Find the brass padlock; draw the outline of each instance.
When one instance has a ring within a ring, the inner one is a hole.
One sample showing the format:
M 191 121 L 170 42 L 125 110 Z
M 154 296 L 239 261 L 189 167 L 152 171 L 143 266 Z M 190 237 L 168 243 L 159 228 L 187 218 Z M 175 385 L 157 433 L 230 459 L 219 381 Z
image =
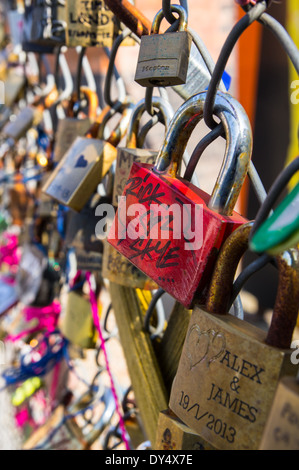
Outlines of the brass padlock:
M 158 151 L 143 148 L 139 148 L 138 136 L 139 126 L 142 115 L 145 111 L 145 100 L 143 99 L 138 103 L 133 111 L 128 128 L 125 148 L 119 147 L 117 155 L 114 181 L 113 196 L 113 205 L 117 207 L 118 203 L 118 197 L 122 196 L 124 188 L 130 173 L 133 162 L 152 163 L 155 161 Z M 124 286 L 149 290 L 156 289 L 158 285 L 137 268 L 108 243 L 104 243 L 103 261 L 102 276 L 110 281 L 115 282 Z M 172 117 L 172 110 L 168 103 L 157 96 L 152 98 L 152 105 L 162 113 L 162 118 L 165 124 L 166 129 Z
M 209 289 L 205 306 L 196 305 L 192 313 L 177 373 L 172 386 L 169 407 L 180 419 L 209 443 L 221 450 L 258 449 L 279 379 L 283 375 L 295 375 L 298 369 L 290 361 L 291 352 L 290 345 L 297 318 L 299 302 L 299 272 L 296 268 L 297 256 L 295 252 L 287 252 L 277 260 L 279 271 L 279 285 L 271 324 L 267 333 L 254 326 L 227 313 L 234 277 L 239 260 L 246 250 L 252 222 L 240 227 L 228 237 L 219 255 Z
M 71 290 L 67 293 L 65 309 L 62 312 L 59 318 L 58 325 L 62 335 L 72 343 L 82 348 L 86 348 L 90 349 L 95 347 L 97 338 L 95 330 L 90 303 L 88 296 L 83 293 L 81 289 L 77 289 L 75 290 Z
M 175 450 L 214 450 L 212 446 L 208 444 L 197 434 L 182 422 L 170 409 L 160 412 L 157 429 L 157 434 L 155 446 L 153 446 L 153 450 L 163 450 L 168 451 Z
M 54 162 L 59 162 L 74 142 L 77 136 L 83 137 L 90 128 L 92 124 L 97 118 L 96 113 L 98 106 L 98 98 L 97 93 L 83 86 L 80 88 L 80 92 L 88 99 L 88 115 L 81 118 L 74 116 L 74 108 L 76 104 L 76 99 L 71 97 L 65 118 L 59 120 L 55 137 L 54 151 L 53 158 Z
M 86 1 L 80 0 L 66 0 L 66 45 L 70 47 L 82 46 L 85 47 L 91 47 L 95 46 L 100 47 L 112 47 L 114 35 L 114 15 L 105 4 L 105 2 L 101 0 L 90 0 Z
M 16 102 L 23 92 L 25 88 L 26 80 L 25 75 L 19 71 L 21 70 L 16 70 L 13 68 L 9 68 L 6 75 L 5 79 L 4 96 L 4 102 L 7 107 L 11 107 Z
M 191 35 L 187 30 L 187 17 L 186 10 L 182 7 L 178 5 L 171 5 L 171 9 L 179 14 L 180 18 L 179 30 L 176 32 L 167 32 L 163 34 L 159 34 L 159 28 L 164 15 L 162 9 L 157 13 L 153 21 L 151 35 L 142 35 L 141 40 L 139 53 L 135 77 L 135 81 L 142 86 L 147 87 L 161 86 L 161 87 L 178 85 L 186 83 L 189 57 L 192 39 Z
M 259 450 L 299 450 L 299 435 L 298 431 L 299 425 L 299 383 L 298 378 L 287 376 L 280 380 L 270 414 L 265 427 Z
M 145 111 L 145 99 L 142 99 L 136 106 L 132 114 L 127 133 L 125 147 L 118 147 L 117 157 L 115 171 L 113 195 L 113 204 L 116 208 L 118 205 L 118 197 L 122 196 L 133 162 L 150 163 L 154 163 L 158 154 L 158 150 L 156 150 L 141 148 L 138 141 L 138 136 L 140 121 Z M 157 96 L 152 96 L 152 106 L 161 112 L 166 131 L 173 114 L 172 109 L 168 102 Z
M 133 103 L 129 103 L 124 110 L 119 124 L 107 140 L 103 140 L 104 124 L 100 127 L 100 138 L 82 137 L 78 137 L 54 170 L 51 176 L 47 181 L 42 191 L 62 204 L 67 206 L 78 212 L 84 207 L 110 168 L 116 158 L 117 154 L 116 146 L 125 134 Z

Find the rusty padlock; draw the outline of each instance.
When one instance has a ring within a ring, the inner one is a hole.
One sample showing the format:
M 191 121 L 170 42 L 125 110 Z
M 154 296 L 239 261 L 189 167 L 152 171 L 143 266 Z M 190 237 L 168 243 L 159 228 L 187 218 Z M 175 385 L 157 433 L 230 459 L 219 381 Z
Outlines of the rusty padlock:
M 130 102 L 124 106 L 119 123 L 107 140 L 103 140 L 104 134 L 104 129 L 107 121 L 103 121 L 100 127 L 99 134 L 99 138 L 92 138 L 89 130 L 84 137 L 78 137 L 54 170 L 50 177 L 42 189 L 46 194 L 57 200 L 62 204 L 67 206 L 78 212 L 83 208 L 109 170 L 116 158 L 117 154 L 116 146 L 125 134 L 133 105 Z
M 299 436 L 298 432 L 299 424 L 299 382 L 297 377 L 286 376 L 281 379 L 277 388 L 270 414 L 265 427 L 259 450 L 299 450 Z
M 118 199 L 122 194 L 131 170 L 132 162 L 149 163 L 153 163 L 157 156 L 158 152 L 150 149 L 139 148 L 138 135 L 139 127 L 141 118 L 145 111 L 145 101 L 143 98 L 136 106 L 132 114 L 128 129 L 126 140 L 126 147 L 118 147 L 114 180 L 113 197 L 113 204 L 116 208 L 118 204 Z M 157 285 L 141 271 L 123 256 L 108 243 L 104 243 L 103 262 L 102 274 L 104 278 L 125 286 L 149 290 L 157 288 Z M 152 99 L 152 105 L 161 112 L 166 131 L 172 116 L 172 110 L 169 104 L 164 100 L 157 96 Z
M 179 14 L 180 19 L 179 30 L 176 32 L 167 32 L 163 34 L 159 34 L 159 28 L 164 15 L 162 9 L 157 13 L 153 21 L 151 34 L 142 36 L 141 40 L 139 53 L 135 77 L 135 81 L 140 85 L 146 87 L 163 86 L 161 87 L 178 85 L 186 83 L 190 50 L 192 41 L 192 36 L 187 30 L 187 17 L 186 10 L 182 7 L 178 5 L 171 5 L 171 9 Z
M 253 450 L 258 449 L 280 377 L 284 375 L 295 375 L 298 369 L 291 363 L 290 356 L 292 351 L 290 345 L 296 322 L 299 303 L 299 290 L 298 253 L 286 252 L 278 259 L 279 279 L 278 290 L 271 323 L 267 332 L 227 313 L 229 306 L 235 273 L 239 262 L 248 247 L 248 242 L 252 221 L 237 229 L 226 241 L 219 255 L 209 289 L 205 305 L 196 305 L 192 313 L 177 373 L 172 386 L 169 407 L 181 420 L 217 449 L 224 450 Z
M 177 176 L 183 153 L 191 133 L 202 117 L 206 92 L 202 92 L 192 97 L 177 110 L 167 132 L 164 144 L 160 150 L 155 165 L 133 163 L 130 176 L 118 206 L 118 210 L 110 230 L 107 241 L 161 287 L 187 308 L 193 304 L 197 296 L 201 295 L 210 278 L 218 251 L 228 235 L 246 220 L 233 210 L 247 172 L 251 154 L 252 139 L 249 120 L 240 104 L 228 94 L 217 93 L 214 111 L 223 123 L 226 134 L 227 146 L 223 164 L 211 196 L 187 181 Z

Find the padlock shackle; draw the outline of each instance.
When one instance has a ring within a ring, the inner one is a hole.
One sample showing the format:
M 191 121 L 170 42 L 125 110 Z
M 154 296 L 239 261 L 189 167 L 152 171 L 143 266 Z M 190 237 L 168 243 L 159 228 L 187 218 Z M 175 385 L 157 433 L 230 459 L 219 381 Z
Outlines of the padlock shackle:
M 228 94 L 219 91 L 216 96 L 214 113 L 222 122 L 226 138 L 226 147 L 224 159 L 209 202 L 209 208 L 223 215 L 231 215 L 237 200 L 248 170 L 252 152 L 252 133 L 249 120 L 241 104 Z M 203 113 L 207 92 L 200 92 L 190 98 L 178 108 L 168 128 L 165 140 L 159 152 L 153 171 L 159 174 L 167 173 L 168 175 L 176 178 L 188 140 L 197 124 L 203 119 Z
M 134 106 L 133 102 L 128 102 L 126 106 L 123 109 L 121 117 L 119 122 L 112 132 L 111 133 L 109 137 L 106 141 L 115 147 L 117 146 L 122 139 L 126 134 L 131 117 Z
M 98 137 L 99 129 L 104 120 L 105 119 L 109 118 L 113 115 L 115 114 L 115 110 L 108 105 L 106 107 L 101 110 L 100 114 L 96 117 L 95 121 L 93 122 L 88 130 L 85 134 L 86 139 L 87 138 L 96 138 Z
M 93 90 L 86 86 L 81 86 L 80 89 L 81 93 L 85 96 L 88 102 L 88 116 L 92 122 L 96 120 L 97 114 L 98 113 L 99 101 L 97 93 Z
M 187 12 L 186 11 L 182 6 L 178 5 L 171 5 L 171 10 L 179 14 L 179 24 L 178 31 L 185 31 L 187 30 L 188 22 Z M 163 9 L 162 9 L 158 11 L 153 20 L 151 30 L 151 34 L 157 34 L 159 33 L 159 29 L 162 21 L 165 17 L 164 14 Z
M 136 148 L 138 141 L 138 136 L 140 121 L 143 114 L 146 110 L 146 106 L 145 99 L 141 99 L 134 108 L 129 124 L 127 132 L 126 143 L 126 148 Z M 169 102 L 162 98 L 158 96 L 153 96 L 151 101 L 154 108 L 158 109 L 161 113 L 164 123 L 166 130 L 173 116 L 173 111 L 171 106 Z
M 290 250 L 285 252 L 280 256 L 276 258 L 278 266 L 279 276 L 278 288 L 271 322 L 265 342 L 271 346 L 283 349 L 289 349 L 297 319 L 299 306 L 299 266 L 298 262 L 299 258 L 297 250 Z M 249 222 L 236 229 L 227 239 L 223 245 L 218 256 L 206 298 L 205 308 L 208 312 L 223 315 L 227 313 L 233 287 L 233 283 L 237 267 L 241 258 L 248 248 L 250 233 L 254 222 Z

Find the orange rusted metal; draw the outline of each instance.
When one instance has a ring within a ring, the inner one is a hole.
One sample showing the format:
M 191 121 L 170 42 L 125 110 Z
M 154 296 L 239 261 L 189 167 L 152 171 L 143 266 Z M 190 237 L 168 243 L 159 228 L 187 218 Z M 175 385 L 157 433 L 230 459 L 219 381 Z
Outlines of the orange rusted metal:
M 151 28 L 151 22 L 145 17 L 141 11 L 134 6 L 127 0 L 105 0 L 105 3 L 121 22 L 125 24 L 131 31 L 139 37 L 150 34 Z

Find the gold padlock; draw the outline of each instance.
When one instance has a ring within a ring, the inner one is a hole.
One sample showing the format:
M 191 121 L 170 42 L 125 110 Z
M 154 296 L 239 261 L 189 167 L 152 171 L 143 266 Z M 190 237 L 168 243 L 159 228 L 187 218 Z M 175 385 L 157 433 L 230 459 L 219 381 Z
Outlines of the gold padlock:
M 82 209 L 95 191 L 97 187 L 109 170 L 117 155 L 117 151 L 116 147 L 126 131 L 132 105 L 130 102 L 125 108 L 121 117 L 120 123 L 107 140 L 101 138 L 82 137 L 78 137 L 57 166 L 43 188 L 42 191 L 56 200 L 78 212 Z M 99 131 L 103 134 L 104 122 Z
M 82 46 L 85 47 L 91 47 L 95 46 L 100 47 L 112 47 L 114 35 L 114 15 L 105 4 L 105 2 L 100 0 L 90 0 L 86 1 L 82 0 L 66 0 L 66 21 L 67 25 L 66 30 L 66 45 L 70 47 Z
M 290 345 L 296 322 L 299 300 L 299 273 L 296 268 L 297 256 L 295 252 L 285 252 L 283 256 L 277 259 L 279 271 L 279 285 L 271 324 L 267 333 L 254 326 L 227 313 L 234 277 L 239 260 L 246 250 L 252 223 L 247 223 L 235 230 L 225 243 L 219 255 L 209 289 L 205 306 L 195 306 L 190 321 L 177 373 L 172 386 L 169 407 L 181 420 L 217 449 L 250 450 L 258 449 L 279 380 L 282 375 L 296 375 L 297 369 L 290 361 L 291 350 Z
M 89 298 L 80 290 L 70 290 L 67 294 L 65 311 L 63 311 L 59 318 L 58 325 L 60 330 L 64 337 L 68 339 L 72 343 L 82 348 L 90 349 L 95 347 L 97 337 L 96 336 Z
M 259 450 L 299 450 L 299 383 L 298 378 L 287 376 L 289 377 L 283 377 L 279 383 L 273 403 L 269 418 L 265 427 Z
M 128 128 L 125 147 L 118 147 L 117 157 L 115 171 L 113 195 L 113 204 L 116 208 L 118 205 L 118 197 L 122 196 L 133 162 L 150 163 L 154 163 L 159 150 L 155 150 L 142 148 L 138 141 L 138 135 L 141 117 L 145 112 L 145 99 L 141 99 L 137 104 L 133 111 Z M 173 114 L 172 109 L 168 102 L 157 96 L 152 96 L 152 106 L 162 113 L 162 118 L 164 122 L 166 132 L 168 126 Z
M 147 87 L 161 86 L 161 87 L 178 85 L 186 83 L 190 50 L 191 48 L 192 36 L 187 30 L 187 17 L 186 10 L 182 7 L 178 5 L 171 5 L 171 9 L 179 14 L 180 18 L 179 30 L 176 32 L 167 32 L 163 34 L 158 34 L 161 22 L 164 16 L 162 9 L 157 13 L 153 21 L 151 35 L 142 35 L 135 77 L 135 81 L 142 86 Z
M 54 162 L 59 162 L 74 142 L 77 136 L 83 137 L 87 132 L 96 120 L 97 116 L 96 114 L 98 106 L 98 96 L 95 92 L 86 87 L 82 86 L 80 89 L 81 93 L 88 99 L 88 115 L 81 118 L 74 116 L 73 108 L 76 101 L 75 97 L 71 97 L 67 110 L 67 114 L 65 118 L 59 120 L 55 136 L 54 153 L 53 158 Z
M 160 412 L 157 428 L 157 433 L 155 446 L 152 448 L 155 450 L 163 450 L 167 451 L 176 450 L 214 450 L 212 446 L 208 444 L 197 434 L 182 422 L 170 409 Z

